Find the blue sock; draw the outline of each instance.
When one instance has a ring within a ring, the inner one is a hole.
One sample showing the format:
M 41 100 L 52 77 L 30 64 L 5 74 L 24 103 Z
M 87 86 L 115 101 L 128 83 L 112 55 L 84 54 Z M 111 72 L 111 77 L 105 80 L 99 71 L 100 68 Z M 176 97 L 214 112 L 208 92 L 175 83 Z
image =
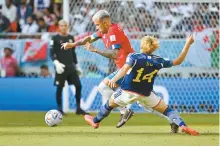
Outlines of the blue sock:
M 109 105 L 109 101 L 107 101 L 105 105 L 100 108 L 100 110 L 96 116 L 93 121 L 95 122 L 93 123 L 98 123 L 102 121 L 104 118 L 108 116 L 113 108 L 112 109 Z
M 176 112 L 172 109 L 168 107 L 164 112 L 164 116 L 165 114 L 171 121 L 179 126 L 183 126 L 181 125 L 186 126 L 187 126 L 180 116 L 179 116 L 177 112 Z

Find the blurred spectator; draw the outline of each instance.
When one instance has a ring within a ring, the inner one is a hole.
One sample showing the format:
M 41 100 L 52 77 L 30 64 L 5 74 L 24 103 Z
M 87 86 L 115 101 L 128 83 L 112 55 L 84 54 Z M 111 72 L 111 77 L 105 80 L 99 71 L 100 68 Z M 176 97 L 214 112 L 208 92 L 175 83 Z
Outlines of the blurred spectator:
M 59 32 L 59 27 L 58 23 L 60 19 L 59 17 L 56 17 L 53 24 L 49 26 L 48 32 Z
M 39 68 L 41 69 L 40 73 L 40 77 L 45 78 L 51 77 L 51 74 L 50 73 L 47 65 L 43 65 Z
M 16 76 L 16 75 L 18 72 L 18 66 L 17 61 L 13 56 L 12 58 L 13 51 L 12 47 L 13 48 L 11 44 L 7 45 L 4 49 L 4 56 L 0 61 L 2 69 L 1 70 L 1 74 L 4 78 L 4 76 L 8 77 L 12 77 Z M 3 74 L 5 71 L 5 75 Z
M 4 7 L 3 5 L 2 14 L 7 17 L 10 21 L 11 22 L 12 22 L 16 21 L 17 13 L 17 8 L 16 8 L 14 4 L 13 6 L 12 0 L 5 0 L 6 5 Z
M 38 32 L 48 32 L 49 27 L 48 26 L 45 22 L 43 18 L 39 18 L 41 19 L 38 19 L 38 26 L 39 24 Z
M 9 19 L 2 14 L 2 5 L 0 5 L 0 33 L 5 32 L 9 32 L 10 30 L 10 23 Z
M 49 0 L 34 0 L 34 14 L 38 17 L 42 17 L 43 14 L 42 11 L 43 10 L 50 7 L 51 1 Z
M 61 17 L 62 15 L 62 8 L 63 0 L 52 0 L 54 1 L 53 6 L 53 10 L 55 14 L 57 17 Z
M 87 25 L 91 22 L 90 21 L 88 18 L 85 18 L 81 15 L 83 14 L 77 14 L 73 16 L 73 20 L 71 24 L 72 24 L 73 28 L 72 32 L 73 31 L 76 32 L 77 35 L 85 33 Z
M 128 18 L 128 22 L 127 20 L 128 23 L 123 24 L 124 26 L 123 27 L 125 32 L 128 33 L 136 33 L 134 34 L 130 34 L 130 38 L 137 38 L 137 32 L 140 32 L 140 28 L 138 27 L 138 23 L 136 22 L 138 22 L 134 15 L 130 15 Z
M 56 16 L 50 12 L 49 8 L 45 8 L 43 11 L 44 17 L 43 15 L 44 20 L 47 25 L 52 25 L 54 21 L 56 18 Z
M 27 24 L 23 25 L 22 29 L 22 33 L 36 33 L 37 32 L 39 27 L 38 26 L 35 21 L 34 22 L 33 16 L 28 16 L 27 20 Z
M 17 10 L 17 15 L 20 27 L 22 27 L 25 23 L 26 25 L 26 21 L 29 16 L 32 16 L 33 12 L 32 13 L 32 8 L 28 5 L 27 4 L 26 0 L 21 0 L 21 3 L 18 5 Z

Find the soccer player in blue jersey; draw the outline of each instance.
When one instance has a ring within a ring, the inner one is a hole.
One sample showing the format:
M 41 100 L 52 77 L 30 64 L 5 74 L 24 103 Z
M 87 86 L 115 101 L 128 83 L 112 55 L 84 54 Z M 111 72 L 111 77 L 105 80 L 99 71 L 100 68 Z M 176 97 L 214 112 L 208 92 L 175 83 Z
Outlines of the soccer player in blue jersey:
M 84 116 L 85 121 L 90 124 L 94 128 L 98 128 L 101 121 L 110 114 L 111 110 L 119 106 L 125 106 L 132 103 L 136 102 L 140 103 L 144 107 L 149 107 L 165 115 L 174 123 L 179 126 L 182 131 L 188 134 L 196 136 L 200 133 L 188 127 L 186 124 L 178 114 L 178 113 L 171 108 L 165 104 L 165 102 L 156 95 L 153 91 L 154 80 L 157 75 L 158 71 L 163 68 L 166 68 L 181 64 L 185 58 L 189 49 L 191 44 L 194 42 L 193 35 L 189 35 L 187 39 L 184 47 L 178 58 L 172 61 L 164 59 L 160 57 L 153 54 L 154 51 L 159 47 L 159 43 L 157 39 L 151 36 L 146 36 L 142 38 L 141 43 L 141 53 L 132 53 L 127 57 L 126 62 L 116 75 L 109 81 L 108 86 L 113 88 L 117 86 L 116 82 L 124 77 L 123 82 L 122 80 L 121 86 L 112 96 L 100 110 L 96 117 L 93 117 L 89 115 Z

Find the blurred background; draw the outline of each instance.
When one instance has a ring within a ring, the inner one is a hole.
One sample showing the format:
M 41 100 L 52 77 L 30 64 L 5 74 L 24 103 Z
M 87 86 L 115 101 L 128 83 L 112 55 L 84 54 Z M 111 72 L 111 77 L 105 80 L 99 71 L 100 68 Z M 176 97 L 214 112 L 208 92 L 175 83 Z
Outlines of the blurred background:
M 133 1 L 123 0 L 118 1 L 114 0 L 0 0 L 0 110 L 33 111 L 45 111 L 51 109 L 56 108 L 55 95 L 55 88 L 53 85 L 54 67 L 49 55 L 49 47 L 48 43 L 51 37 L 59 32 L 58 25 L 58 21 L 63 18 L 70 23 L 69 33 L 74 35 L 76 41 L 95 32 L 95 27 L 91 19 L 95 12 L 101 9 L 106 9 L 110 14 L 113 21 L 121 25 L 129 38 L 133 48 L 139 53 L 140 39 L 145 35 L 153 35 L 159 38 L 160 42 L 160 48 L 155 53 L 162 57 L 172 59 L 176 58 L 184 45 L 186 35 L 193 32 L 195 38 L 195 42 L 192 46 L 184 62 L 178 67 L 161 70 L 156 80 L 154 89 L 170 106 L 183 113 L 219 113 L 219 2 L 215 0 L 194 0 L 193 2 L 189 0 L 137 0 Z M 96 54 L 84 51 L 82 47 L 77 47 L 76 50 L 78 60 L 83 72 L 81 79 L 82 85 L 82 108 L 89 111 L 97 111 L 103 102 L 101 96 L 97 90 L 97 86 L 102 79 L 110 73 L 116 70 L 113 61 L 102 57 Z M 74 111 L 76 106 L 74 95 L 74 87 L 70 87 L 66 86 L 63 93 L 64 111 L 69 112 Z M 98 41 L 93 44 L 98 48 L 105 49 L 104 45 L 102 41 Z M 136 104 L 131 107 L 137 112 L 143 112 L 143 109 Z M 11 56 L 9 65 L 5 56 Z

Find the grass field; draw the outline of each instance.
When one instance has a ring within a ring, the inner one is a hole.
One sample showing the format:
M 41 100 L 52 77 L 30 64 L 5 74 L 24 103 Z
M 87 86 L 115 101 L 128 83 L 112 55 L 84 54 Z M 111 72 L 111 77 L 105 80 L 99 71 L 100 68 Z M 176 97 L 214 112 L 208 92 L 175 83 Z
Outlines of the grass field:
M 0 145 L 73 145 L 71 146 L 78 145 L 82 146 L 89 145 L 103 145 L 107 146 L 114 145 L 141 145 L 147 146 L 152 145 L 170 145 L 168 146 L 175 145 L 179 146 L 186 145 L 199 145 L 203 146 L 206 145 L 210 146 L 215 145 L 215 146 L 219 145 L 219 118 L 218 114 L 190 114 L 181 115 L 188 125 L 199 131 L 202 134 L 199 136 L 190 136 L 182 133 L 174 134 L 169 133 L 170 131 L 170 127 L 166 120 L 150 114 L 137 114 L 122 128 L 118 129 L 114 127 L 119 118 L 119 114 L 115 113 L 111 114 L 108 118 L 104 120 L 99 129 L 95 130 L 86 124 L 83 119 L 83 116 L 78 116 L 71 114 L 65 117 L 62 124 L 56 127 L 49 127 L 45 125 L 44 118 L 45 112 L 0 112 Z

